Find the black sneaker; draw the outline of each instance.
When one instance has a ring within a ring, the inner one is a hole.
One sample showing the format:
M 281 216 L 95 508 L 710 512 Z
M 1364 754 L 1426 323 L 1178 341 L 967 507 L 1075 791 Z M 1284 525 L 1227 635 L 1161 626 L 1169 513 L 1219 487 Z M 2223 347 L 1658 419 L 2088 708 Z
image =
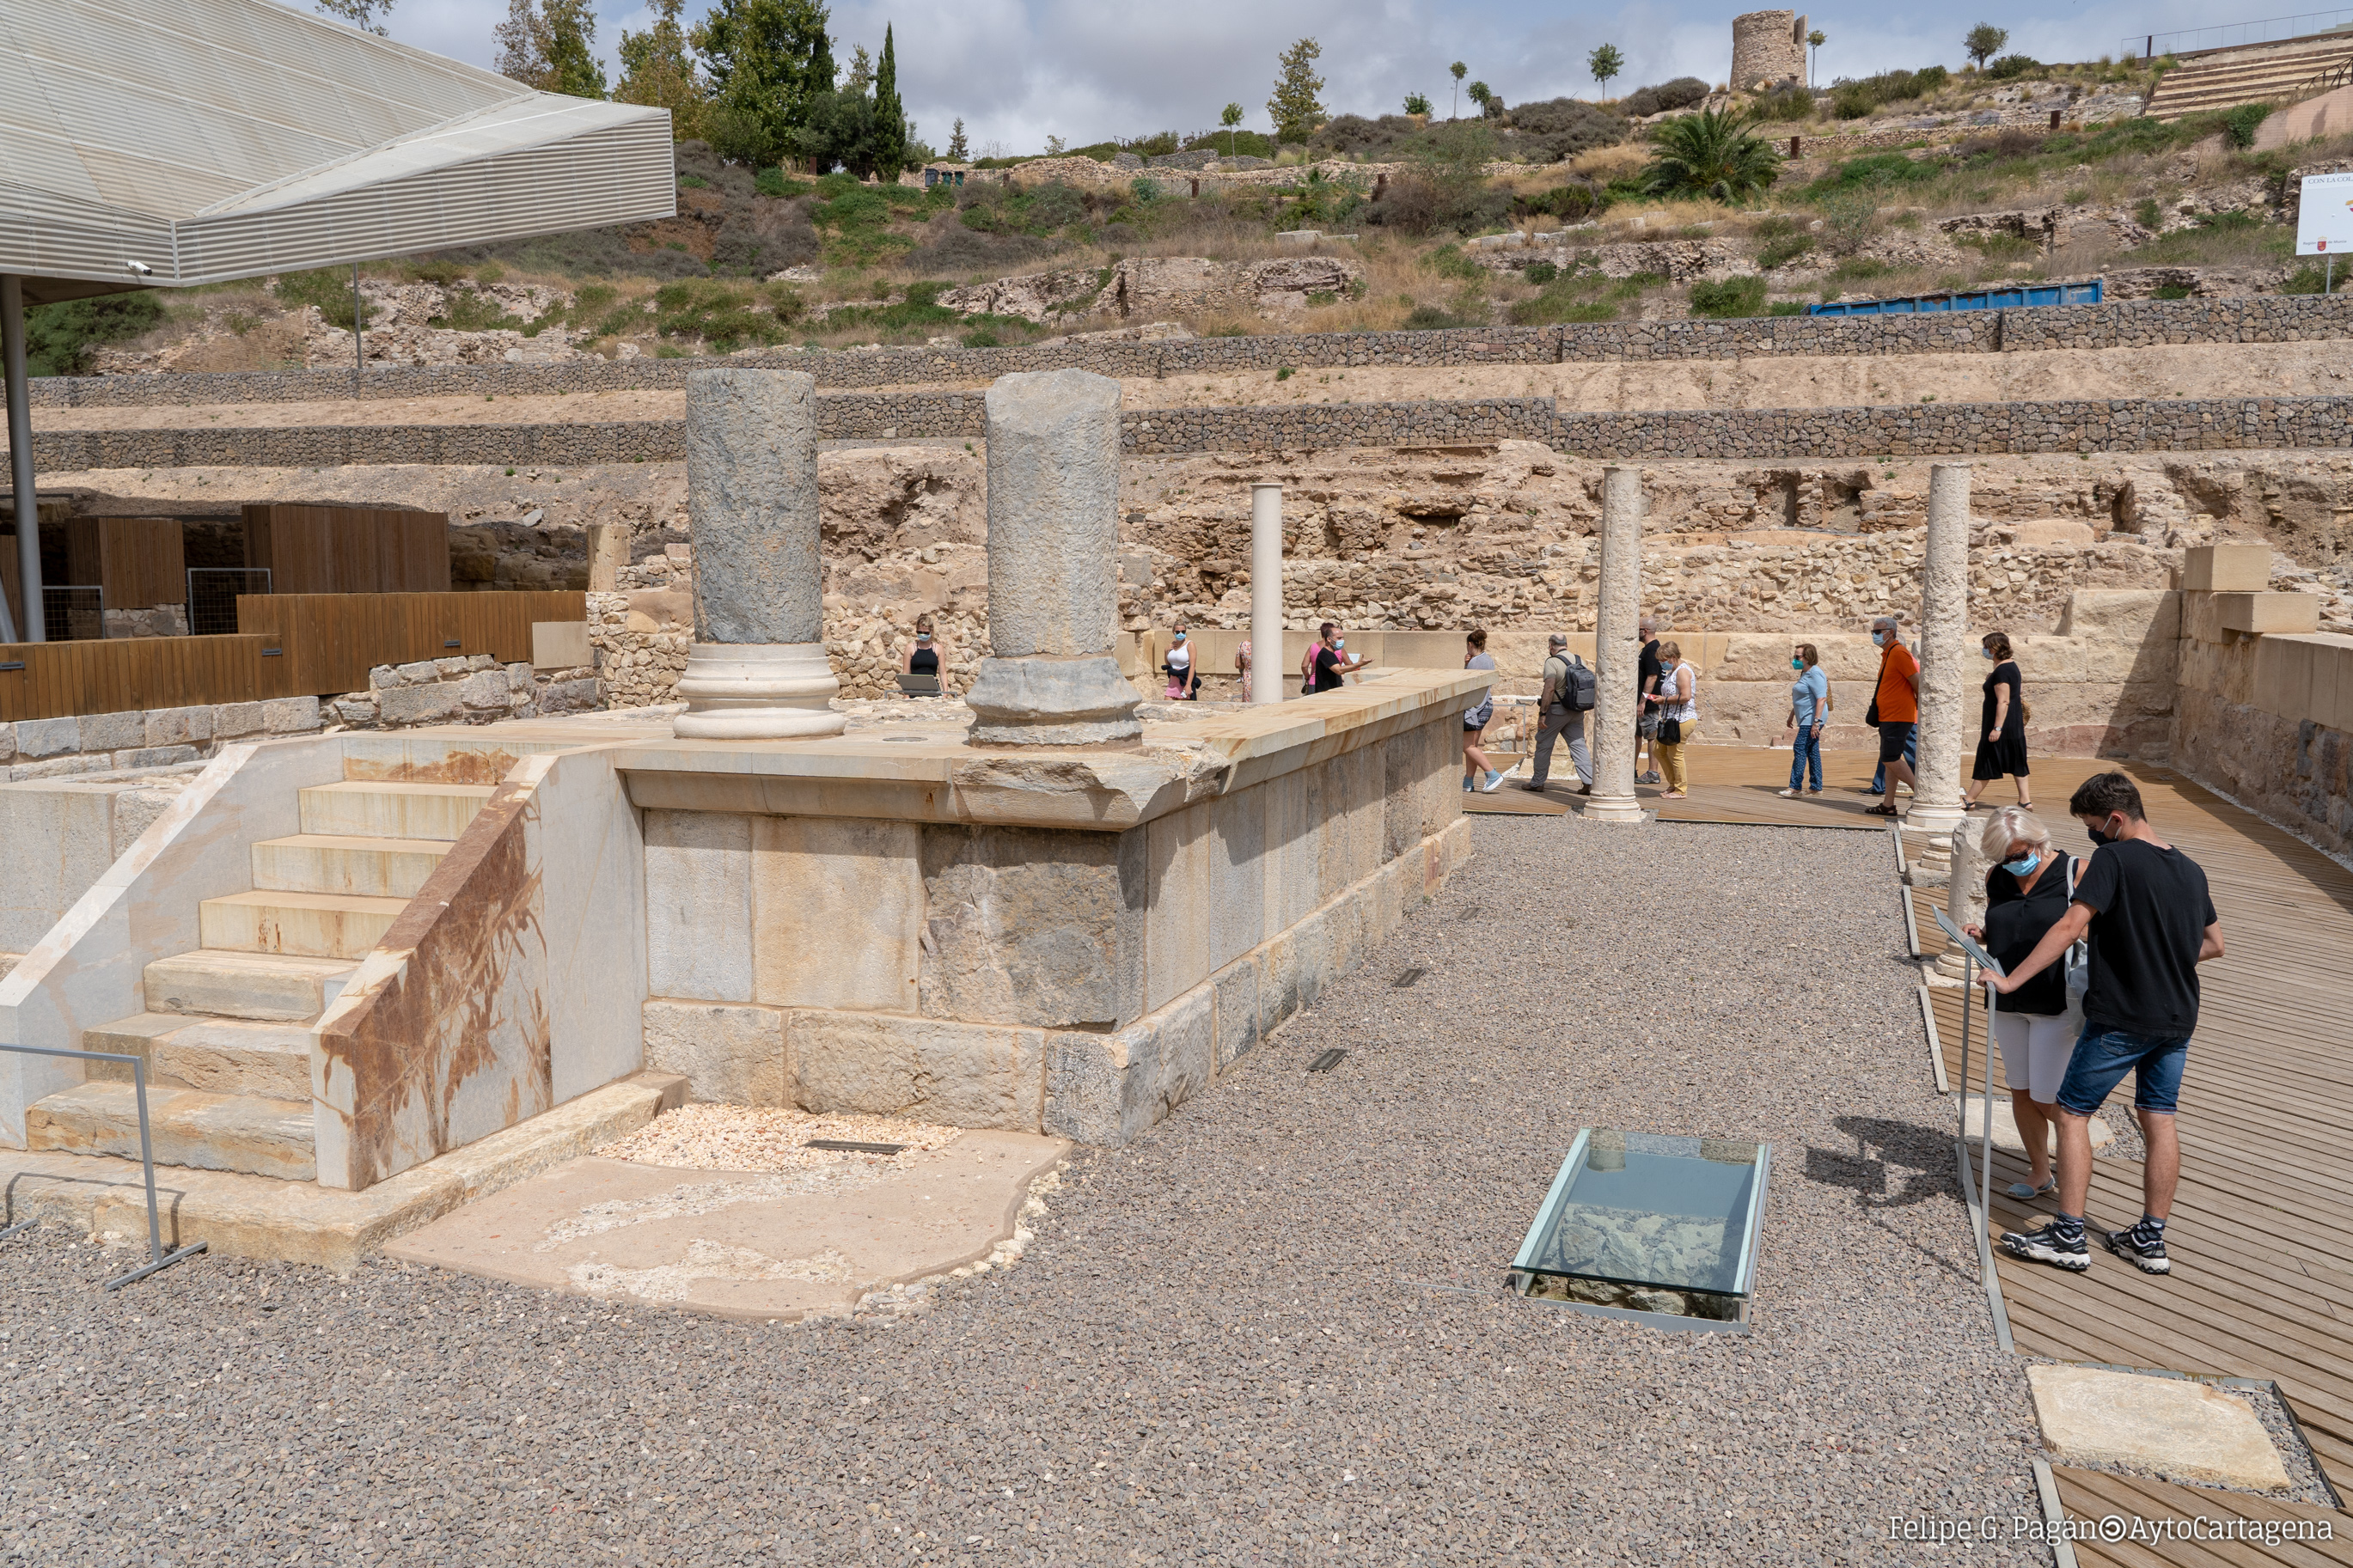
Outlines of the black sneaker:
M 2147 1235 L 2137 1226 L 2129 1229 L 2102 1232 L 2103 1241 L 2109 1250 L 2131 1262 L 2145 1274 L 2169 1275 L 2170 1266 L 2161 1234 L 2153 1237 Z
M 2048 1224 L 2031 1232 L 2004 1232 L 1999 1241 L 2003 1251 L 2019 1258 L 2076 1272 L 2087 1271 L 2089 1264 L 2088 1247 L 2080 1230 L 2071 1237 L 2060 1233 L 2055 1225 Z

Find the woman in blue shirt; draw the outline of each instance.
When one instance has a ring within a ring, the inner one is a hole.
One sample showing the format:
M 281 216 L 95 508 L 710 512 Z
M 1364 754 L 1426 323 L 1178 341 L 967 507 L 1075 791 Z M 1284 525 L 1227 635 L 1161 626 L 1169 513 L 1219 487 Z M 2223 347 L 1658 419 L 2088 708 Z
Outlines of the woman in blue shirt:
M 1790 659 L 1792 668 L 1799 672 L 1791 686 L 1792 704 L 1788 721 L 1794 731 L 1792 768 L 1788 786 L 1778 794 L 1790 799 L 1799 796 L 1810 765 L 1810 788 L 1802 792 L 1817 795 L 1822 794 L 1823 781 L 1820 736 L 1831 703 L 1826 673 L 1820 668 L 1819 654 L 1814 644 L 1798 644 Z

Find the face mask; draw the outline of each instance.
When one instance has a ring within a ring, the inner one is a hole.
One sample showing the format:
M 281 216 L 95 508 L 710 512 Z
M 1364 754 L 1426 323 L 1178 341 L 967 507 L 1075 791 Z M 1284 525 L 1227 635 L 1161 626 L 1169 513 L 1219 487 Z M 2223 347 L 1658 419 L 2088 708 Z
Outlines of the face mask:
M 1875 646 L 1884 646 L 1887 633 L 1880 631 L 1874 631 L 1872 635 L 1872 639 Z
M 1182 631 L 1175 632 L 1173 641 L 1181 643 L 1187 640 L 1187 634 Z
M 1989 660 L 1991 660 L 1996 657 L 1990 648 L 1981 648 L 1982 657 Z
M 920 643 L 930 643 L 933 639 L 933 634 L 925 633 L 919 633 L 916 639 Z
M 2018 860 L 2004 862 L 2001 868 L 2020 878 L 2023 878 L 2032 873 L 2040 864 L 2041 858 L 2039 853 L 2032 853 Z
M 1790 661 L 1790 668 L 1802 670 L 1804 667 L 1803 658 L 1797 657 L 1793 657 Z
M 1335 650 L 1344 649 L 1345 645 L 1344 637 L 1335 639 L 1334 645 Z
M 2116 842 L 2116 837 L 2108 834 L 2099 827 L 2087 828 L 2088 837 L 2095 846 L 2104 846 Z

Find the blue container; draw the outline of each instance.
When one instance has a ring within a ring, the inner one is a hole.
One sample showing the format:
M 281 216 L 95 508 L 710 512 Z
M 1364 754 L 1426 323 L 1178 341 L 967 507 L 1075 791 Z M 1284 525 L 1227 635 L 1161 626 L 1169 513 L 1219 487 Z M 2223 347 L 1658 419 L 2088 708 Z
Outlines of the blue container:
M 2081 283 L 2010 285 L 1989 289 L 1878 300 L 1833 302 L 1809 306 L 1810 316 L 1865 316 L 2100 303 L 2104 295 L 2101 279 Z

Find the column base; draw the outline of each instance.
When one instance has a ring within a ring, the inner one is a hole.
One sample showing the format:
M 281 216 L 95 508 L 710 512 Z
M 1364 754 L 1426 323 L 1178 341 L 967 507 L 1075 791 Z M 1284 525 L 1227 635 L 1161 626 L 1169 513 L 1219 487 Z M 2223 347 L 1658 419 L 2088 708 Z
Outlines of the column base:
M 1041 655 L 984 658 L 965 700 L 976 716 L 966 741 L 973 745 L 1006 746 L 1103 745 L 1139 740 L 1142 727 L 1134 713 L 1140 700 L 1111 654 L 1072 657 Z
M 1957 803 L 1947 805 L 1923 804 L 1915 800 L 1902 818 L 1905 831 L 1948 836 L 1955 827 L 1968 820 L 1968 813 Z
M 1629 795 L 1620 796 L 1589 795 L 1578 815 L 1582 820 L 1614 823 L 1640 823 L 1654 820 L 1655 813 L 1641 806 L 1639 797 Z
M 840 691 L 821 642 L 786 645 L 692 645 L 676 691 L 689 706 L 673 720 L 673 734 L 681 739 L 756 740 L 814 737 L 842 733 L 847 718 L 830 709 L 829 702 Z

